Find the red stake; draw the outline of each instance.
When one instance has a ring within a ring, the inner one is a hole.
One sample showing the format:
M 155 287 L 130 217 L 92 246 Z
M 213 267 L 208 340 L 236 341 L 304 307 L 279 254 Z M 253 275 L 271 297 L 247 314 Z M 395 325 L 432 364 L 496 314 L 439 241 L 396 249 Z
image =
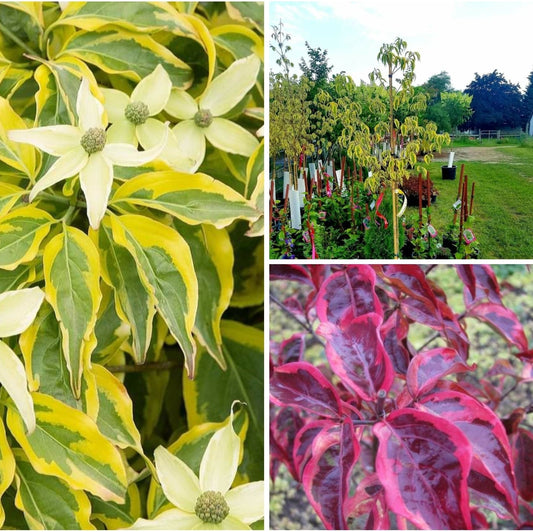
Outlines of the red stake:
M 466 222 L 468 217 L 468 177 L 469 176 L 465 175 L 464 182 L 464 186 L 465 194 L 464 192 L 465 200 L 464 218 L 464 222 Z
M 472 215 L 473 209 L 474 197 L 475 185 L 475 181 L 474 183 L 473 181 L 471 190 L 470 207 L 470 215 Z
M 423 222 L 422 207 L 422 176 L 420 172 L 418 175 L 418 186 L 419 206 L 419 227 L 421 227 Z

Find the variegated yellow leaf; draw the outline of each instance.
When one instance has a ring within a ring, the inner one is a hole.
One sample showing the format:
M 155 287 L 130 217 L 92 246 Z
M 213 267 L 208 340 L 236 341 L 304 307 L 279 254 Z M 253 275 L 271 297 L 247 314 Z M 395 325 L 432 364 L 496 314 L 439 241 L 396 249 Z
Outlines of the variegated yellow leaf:
M 194 376 L 194 361 L 196 346 L 192 336 L 198 301 L 198 286 L 190 250 L 184 239 L 172 228 L 149 218 L 138 215 L 124 215 L 119 217 L 113 215 L 111 222 L 114 240 L 120 245 L 126 247 L 135 258 L 142 278 L 155 297 L 157 309 L 167 324 L 171 333 L 178 342 L 184 354 L 187 371 L 190 376 Z
M 26 129 L 26 125 L 23 120 L 12 108 L 8 100 L 0 97 L 0 115 L 2 118 L 0 121 L 0 161 L 21 172 L 32 179 L 35 173 L 36 159 L 35 149 L 31 145 L 18 143 L 12 141 L 8 139 L 7 132 L 13 129 Z
M 218 229 L 206 224 L 191 226 L 174 219 L 174 226 L 187 242 L 191 250 L 198 282 L 198 310 L 196 316 L 194 329 L 200 341 L 207 349 L 209 353 L 224 370 L 226 366 L 222 351 L 222 339 L 220 329 L 220 322 L 223 314 L 229 305 L 233 290 L 233 269 L 234 261 L 232 245 L 226 229 Z
M 80 398 L 82 371 L 90 359 L 90 355 L 96 344 L 96 338 L 93 331 L 101 298 L 100 285 L 100 268 L 98 252 L 90 238 L 79 230 L 72 227 L 66 227 L 63 233 L 56 236 L 46 245 L 43 256 L 43 262 L 45 281 L 45 290 L 48 300 L 53 307 L 61 329 L 63 350 L 70 375 L 71 387 L 76 398 Z
M 137 83 L 152 72 L 159 63 L 167 72 L 174 86 L 186 89 L 192 84 L 192 72 L 191 68 L 164 46 L 158 43 L 148 35 L 136 33 L 125 29 L 118 29 L 104 28 L 100 30 L 76 32 L 65 44 L 58 57 L 65 55 L 73 56 L 96 66 L 106 72 L 112 74 L 120 74 Z
M 23 195 L 27 194 L 27 191 L 17 186 L 10 183 L 6 183 L 0 182 L 0 216 L 5 216 Z
M 37 254 L 41 243 L 46 236 L 55 220 L 45 211 L 32 206 L 27 206 L 15 210 L 0 219 L 0 269 L 13 270 L 20 264 L 32 261 Z
M 255 220 L 261 215 L 243 196 L 228 186 L 205 174 L 198 173 L 193 175 L 173 171 L 150 173 L 138 176 L 124 183 L 115 193 L 110 204 L 120 207 L 123 202 L 153 208 L 170 214 L 189 224 L 209 223 L 218 228 L 225 227 L 237 219 Z
M 131 447 L 138 451 L 142 455 L 143 451 L 139 432 L 133 421 L 133 406 L 132 401 L 124 385 L 111 373 L 105 368 L 98 364 L 93 364 L 90 371 L 94 374 L 96 381 L 96 386 L 98 391 L 99 405 L 98 415 L 96 421 L 101 433 L 116 445 L 121 448 Z
M 53 476 L 38 473 L 24 454 L 21 449 L 15 449 L 16 465 L 16 473 L 15 477 L 17 490 L 15 501 L 16 507 L 23 512 L 29 527 L 33 529 L 52 530 L 94 530 L 95 528 L 90 521 L 91 507 L 88 497 L 83 491 L 72 489 L 67 482 Z
M 97 244 L 100 255 L 104 280 L 114 289 L 115 308 L 122 320 L 130 325 L 132 337 L 133 357 L 137 363 L 144 363 L 152 334 L 152 326 L 155 313 L 155 298 L 152 291 L 147 288 L 140 277 L 135 260 L 129 250 L 116 243 L 111 235 L 110 219 L 105 217 L 97 233 L 91 230 L 91 236 Z
M 141 515 L 141 503 L 139 491 L 136 483 L 131 483 L 126 494 L 126 499 L 124 503 L 120 504 L 110 501 L 103 501 L 96 497 L 89 495 L 92 507 L 92 516 L 105 524 L 108 530 L 113 530 L 126 528 L 132 525 Z
M 263 60 L 264 52 L 264 43 L 262 38 L 253 31 L 245 26 L 234 24 L 230 24 L 216 27 L 211 30 L 211 34 L 217 46 L 227 51 L 232 55 L 234 60 L 240 59 L 254 53 Z
M 58 20 L 51 25 L 49 29 L 53 29 L 60 25 L 72 25 L 78 28 L 91 31 L 99 29 L 106 25 L 112 24 L 136 32 L 149 33 L 164 30 L 171 31 L 177 35 L 194 38 L 194 31 L 181 14 L 176 11 L 169 3 L 157 2 L 71 2 L 66 6 Z
M 87 414 L 66 405 L 50 396 L 36 392 L 32 393 L 36 416 L 36 428 L 30 436 L 25 433 L 21 417 L 13 408 L 8 409 L 7 423 L 11 432 L 23 450 L 36 471 L 44 475 L 52 475 L 66 481 L 72 489 L 85 490 L 105 500 L 111 500 L 119 503 L 123 502 L 127 486 L 126 473 L 120 452 L 99 432 L 96 424 Z

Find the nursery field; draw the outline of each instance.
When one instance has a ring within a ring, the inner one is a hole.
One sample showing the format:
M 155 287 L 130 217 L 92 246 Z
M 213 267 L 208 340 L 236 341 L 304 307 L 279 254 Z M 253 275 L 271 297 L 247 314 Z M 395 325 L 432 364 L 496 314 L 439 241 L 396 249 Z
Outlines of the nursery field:
M 460 165 L 465 163 L 465 172 L 471 184 L 475 180 L 474 217 L 472 228 L 478 240 L 482 245 L 482 259 L 525 259 L 533 257 L 533 242 L 530 237 L 531 223 L 531 214 L 533 210 L 533 197 L 530 190 L 533 185 L 533 144 L 526 144 L 518 146 L 490 146 L 464 147 L 457 150 L 456 154 L 457 176 L 456 180 L 442 180 L 440 168 L 447 156 L 438 157 L 427 167 L 439 192 L 438 198 L 432 207 L 432 222 L 438 231 L 443 230 L 453 217 L 451 205 L 456 201 Z M 414 212 L 417 208 L 408 208 Z

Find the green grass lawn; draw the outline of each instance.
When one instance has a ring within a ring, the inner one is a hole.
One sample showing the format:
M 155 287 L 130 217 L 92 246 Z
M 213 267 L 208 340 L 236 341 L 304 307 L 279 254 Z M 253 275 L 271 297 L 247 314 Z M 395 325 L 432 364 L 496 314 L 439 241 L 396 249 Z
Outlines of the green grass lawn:
M 533 240 L 532 236 L 533 224 L 533 145 L 525 143 L 518 146 L 501 148 L 502 156 L 509 160 L 502 162 L 483 162 L 469 161 L 465 162 L 465 172 L 468 176 L 469 186 L 475 180 L 474 219 L 471 227 L 479 241 L 482 259 L 533 259 Z M 453 221 L 452 205 L 456 199 L 459 180 L 459 172 L 461 161 L 457 161 L 457 180 L 441 180 L 441 166 L 446 163 L 438 162 L 431 163 L 428 167 L 435 185 L 439 191 L 438 199 L 431 207 L 432 223 L 440 233 Z M 417 208 L 409 208 L 408 213 L 417 217 Z

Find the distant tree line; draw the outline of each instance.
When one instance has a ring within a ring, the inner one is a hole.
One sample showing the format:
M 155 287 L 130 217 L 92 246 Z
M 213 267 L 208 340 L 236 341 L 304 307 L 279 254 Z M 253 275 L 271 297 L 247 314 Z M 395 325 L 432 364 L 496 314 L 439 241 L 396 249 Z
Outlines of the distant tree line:
M 453 132 L 458 130 L 481 129 L 524 129 L 533 114 L 533 70 L 528 77 L 528 84 L 524 93 L 521 92 L 519 85 L 509 82 L 502 73 L 495 70 L 488 74 L 481 75 L 477 74 L 464 91 L 453 90 L 448 72 L 442 72 L 433 76 L 425 83 L 415 88 L 415 94 L 425 94 L 427 107 L 419 113 L 419 121 L 433 121 L 440 132 Z M 308 101 L 315 102 L 320 91 L 325 91 L 335 100 L 339 87 L 339 77 L 344 77 L 345 73 L 331 75 L 333 67 L 329 62 L 327 50 L 312 47 L 306 42 L 308 60 L 302 58 L 299 64 L 303 76 L 309 81 Z M 356 94 L 351 95 L 363 106 L 369 108 L 369 121 L 376 120 L 372 113 L 372 101 L 376 98 L 386 98 L 386 94 L 381 94 L 381 88 L 361 81 Z M 311 103 L 312 110 L 317 112 L 317 106 Z

